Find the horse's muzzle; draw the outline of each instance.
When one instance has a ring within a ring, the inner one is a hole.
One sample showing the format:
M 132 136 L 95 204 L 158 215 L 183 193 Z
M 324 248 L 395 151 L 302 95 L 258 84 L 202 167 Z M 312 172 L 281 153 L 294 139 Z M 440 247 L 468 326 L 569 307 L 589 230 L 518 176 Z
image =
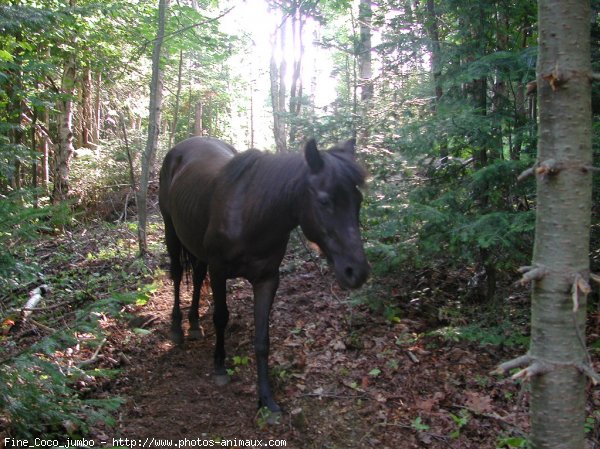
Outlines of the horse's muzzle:
M 342 263 L 341 266 L 334 264 L 336 278 L 341 286 L 344 288 L 356 289 L 363 285 L 366 281 L 370 273 L 370 267 L 366 260 L 356 263 Z

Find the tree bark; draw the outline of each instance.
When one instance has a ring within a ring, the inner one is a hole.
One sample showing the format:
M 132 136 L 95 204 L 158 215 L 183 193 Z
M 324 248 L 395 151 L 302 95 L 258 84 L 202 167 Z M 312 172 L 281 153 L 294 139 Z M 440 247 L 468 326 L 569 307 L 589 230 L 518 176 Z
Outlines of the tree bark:
M 286 133 L 284 118 L 285 108 L 285 86 L 284 82 L 285 76 L 285 61 L 278 67 L 276 59 L 277 30 L 274 31 L 272 42 L 272 51 L 270 61 L 270 66 L 271 102 L 273 113 L 273 130 L 276 147 L 276 151 L 280 153 L 287 151 Z
M 361 89 L 361 102 L 369 102 L 373 96 L 371 42 L 371 28 L 372 8 L 370 0 L 360 0 L 358 20 L 359 24 L 360 42 L 358 59 L 359 63 L 359 73 Z
M 197 101 L 195 107 L 194 133 L 195 136 L 199 136 L 203 135 L 203 105 L 202 101 Z
M 52 201 L 56 203 L 67 199 L 69 191 L 70 165 L 74 152 L 74 147 L 73 142 L 74 138 L 72 126 L 73 114 L 73 97 L 75 88 L 76 72 L 76 61 L 74 52 L 72 49 L 67 56 L 64 65 L 60 91 L 62 97 L 58 100 L 57 108 L 59 112 L 58 117 L 58 141 L 54 151 L 54 157 L 53 172 L 54 170 Z M 69 4 L 72 9 L 76 6 L 76 0 L 70 0 Z
M 81 91 L 81 125 L 80 146 L 85 147 L 92 147 L 95 142 L 93 140 L 93 120 L 92 93 L 92 79 L 90 67 L 85 67 L 82 72 Z
M 177 89 L 176 93 L 174 110 L 173 115 L 173 120 L 170 133 L 169 138 L 168 148 L 171 148 L 173 144 L 175 134 L 176 134 L 179 118 L 180 99 L 182 86 L 182 78 L 183 56 L 183 50 L 180 50 L 178 72 Z
M 146 233 L 147 215 L 147 195 L 150 173 L 154 164 L 160 131 L 162 101 L 163 93 L 163 75 L 161 67 L 161 58 L 167 11 L 169 4 L 169 0 L 159 0 L 158 21 L 158 26 L 157 37 L 154 43 L 152 58 L 152 74 L 150 92 L 148 135 L 145 149 L 142 154 L 141 163 L 141 173 L 139 181 L 139 188 L 137 194 L 138 220 L 138 239 L 140 255 L 144 256 L 147 252 L 147 237 Z
M 434 0 L 427 0 L 426 5 L 427 17 L 425 21 L 425 28 L 428 34 L 431 57 L 431 68 L 434 85 L 435 96 L 436 100 L 435 106 L 436 108 L 443 94 L 441 83 L 441 60 L 441 47 L 438 22 L 437 13 L 436 13 Z
M 295 10 L 291 17 L 292 19 L 292 27 L 293 47 L 295 56 L 294 58 L 292 78 L 290 91 L 289 108 L 290 117 L 292 118 L 290 125 L 289 139 L 290 145 L 294 145 L 296 138 L 298 125 L 295 119 L 300 116 L 302 102 L 301 99 L 303 86 L 302 85 L 302 63 L 305 49 L 303 37 L 303 31 L 306 18 L 300 5 L 294 5 Z
M 101 119 L 101 108 L 100 110 L 101 98 L 102 76 L 100 72 L 96 75 L 96 94 L 94 100 L 93 116 L 92 137 L 93 142 L 99 143 L 100 139 Z
M 534 449 L 551 448 L 584 449 L 585 383 L 580 367 L 588 363 L 585 339 L 586 299 L 589 270 L 589 243 L 592 175 L 588 168 L 592 163 L 591 137 L 590 1 L 560 0 L 538 0 L 539 46 L 537 68 L 537 84 L 539 103 L 539 129 L 537 183 L 538 200 L 533 266 L 541 268 L 544 275 L 533 281 L 530 356 L 534 362 L 529 368 L 532 374 L 531 421 L 532 426 L 531 441 Z M 536 365 L 547 369 L 533 370 Z

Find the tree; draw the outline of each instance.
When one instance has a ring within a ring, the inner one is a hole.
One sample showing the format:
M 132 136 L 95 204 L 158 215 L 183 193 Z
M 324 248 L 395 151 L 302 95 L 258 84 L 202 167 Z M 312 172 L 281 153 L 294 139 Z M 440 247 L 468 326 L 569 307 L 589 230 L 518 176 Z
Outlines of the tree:
M 64 62 L 60 91 L 57 107 L 59 112 L 58 119 L 58 140 L 54 155 L 54 186 L 52 195 L 53 201 L 58 202 L 66 199 L 69 192 L 70 163 L 74 152 L 73 114 L 74 110 L 74 98 L 76 78 L 76 60 L 75 49 L 70 49 L 66 55 Z M 76 0 L 70 0 L 69 5 L 72 10 L 76 5 Z
M 361 102 L 369 102 L 373 97 L 372 68 L 371 28 L 372 8 L 370 0 L 361 0 L 359 6 L 359 12 L 358 17 L 359 27 L 358 60 L 361 94 Z
M 600 380 L 590 365 L 585 342 L 586 297 L 589 292 L 589 247 L 592 174 L 591 120 L 590 4 L 586 1 L 539 0 L 538 4 L 539 34 L 539 49 L 537 65 L 537 85 L 539 104 L 539 137 L 537 163 L 528 173 L 536 174 L 538 198 L 535 239 L 532 265 L 524 270 L 523 282 L 532 280 L 531 340 L 529 352 L 524 356 L 501 365 L 501 372 L 517 367 L 525 367 L 512 377 L 524 377 L 531 380 L 532 388 L 530 411 L 532 427 L 531 439 L 533 448 L 557 448 L 582 449 L 584 445 L 585 397 L 585 374 Z
M 137 195 L 138 223 L 138 234 L 140 255 L 144 255 L 147 251 L 146 227 L 147 219 L 147 196 L 150 173 L 154 164 L 158 143 L 158 139 L 160 131 L 162 100 L 163 93 L 161 61 L 161 55 L 165 33 L 166 16 L 169 5 L 169 0 L 159 0 L 158 19 L 158 29 L 156 38 L 154 42 L 152 57 L 152 76 L 150 90 L 149 119 L 148 128 L 148 135 L 145 149 L 142 155 L 141 173 Z
M 284 11 L 282 23 L 274 30 L 272 37 L 272 50 L 270 64 L 271 103 L 273 111 L 273 129 L 277 152 L 287 152 L 287 142 L 285 117 L 286 109 L 286 92 L 285 81 L 287 66 L 285 55 L 286 37 L 286 25 L 287 19 L 286 14 Z M 281 58 L 278 66 L 276 58 L 276 49 L 278 41 L 281 51 Z

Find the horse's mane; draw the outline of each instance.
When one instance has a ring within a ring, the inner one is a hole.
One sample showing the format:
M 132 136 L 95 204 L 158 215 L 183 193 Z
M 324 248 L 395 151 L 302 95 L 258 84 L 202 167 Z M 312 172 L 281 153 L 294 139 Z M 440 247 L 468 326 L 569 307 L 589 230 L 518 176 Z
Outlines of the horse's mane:
M 218 180 L 230 192 L 242 190 L 254 201 L 253 207 L 259 210 L 284 201 L 287 205 L 300 193 L 304 191 L 310 172 L 303 153 L 296 153 L 276 154 L 264 152 L 255 149 L 251 149 L 237 155 L 222 169 Z M 354 186 L 363 186 L 366 174 L 363 168 L 356 162 L 352 156 L 340 148 L 335 147 L 330 150 L 321 152 L 325 165 L 331 172 L 331 176 L 346 184 Z

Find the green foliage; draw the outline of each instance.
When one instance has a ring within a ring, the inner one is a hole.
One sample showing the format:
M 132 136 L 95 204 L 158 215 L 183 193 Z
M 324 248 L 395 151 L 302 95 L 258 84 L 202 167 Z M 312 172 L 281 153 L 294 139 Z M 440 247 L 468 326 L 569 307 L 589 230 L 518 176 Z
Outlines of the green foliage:
M 73 218 L 66 204 L 50 205 L 39 207 L 34 206 L 35 196 L 39 193 L 34 191 L 21 190 L 8 196 L 0 196 L 0 246 L 4 249 L 0 254 L 0 290 L 7 290 L 23 284 L 27 284 L 37 277 L 37 264 L 24 264 L 21 257 L 29 251 L 30 245 L 43 233 L 54 233 L 57 228 L 66 224 Z
M 524 437 L 500 437 L 497 444 L 497 448 L 530 448 L 529 440 Z
M 4 365 L 0 370 L 0 405 L 9 416 L 13 435 L 18 438 L 31 438 L 39 436 L 54 437 L 64 440 L 66 436 L 75 436 L 84 435 L 91 424 L 103 422 L 112 427 L 115 422 L 111 414 L 124 401 L 120 398 L 94 399 L 82 399 L 72 385 L 86 373 L 81 371 L 67 374 L 56 364 L 44 359 L 44 355 L 32 354 L 19 357 L 10 365 Z
M 85 435 L 91 425 L 101 422 L 110 427 L 115 424 L 113 413 L 124 401 L 118 397 L 97 398 L 91 399 L 80 393 L 78 385 L 85 381 L 89 382 L 97 377 L 108 377 L 114 375 L 112 371 L 84 368 L 61 363 L 60 353 L 67 347 L 78 344 L 76 334 L 83 333 L 94 334 L 98 345 L 103 335 L 103 330 L 99 323 L 101 317 L 118 317 L 122 315 L 123 305 L 135 302 L 138 294 L 115 295 L 102 300 L 98 300 L 76 310 L 76 319 L 70 326 L 41 339 L 22 354 L 12 359 L 0 369 L 0 406 L 8 415 L 13 435 L 18 438 L 53 437 L 63 440 L 68 436 L 72 437 Z
M 468 410 L 462 408 L 458 414 L 458 415 L 451 413 L 449 414 L 451 418 L 456 426 L 456 429 L 451 432 L 450 438 L 455 439 L 459 437 L 462 429 L 464 427 L 468 424 L 471 416 Z
M 430 426 L 424 423 L 423 424 L 422 418 L 418 415 L 411 423 L 411 427 L 417 431 L 419 432 L 428 431 L 430 428 Z
M 485 326 L 479 323 L 476 323 L 463 326 L 449 326 L 436 329 L 427 335 L 439 337 L 447 341 L 453 341 L 455 342 L 464 341 L 476 343 L 483 346 L 527 347 L 529 343 L 529 337 L 522 334 L 514 323 L 507 323 L 491 326 Z

